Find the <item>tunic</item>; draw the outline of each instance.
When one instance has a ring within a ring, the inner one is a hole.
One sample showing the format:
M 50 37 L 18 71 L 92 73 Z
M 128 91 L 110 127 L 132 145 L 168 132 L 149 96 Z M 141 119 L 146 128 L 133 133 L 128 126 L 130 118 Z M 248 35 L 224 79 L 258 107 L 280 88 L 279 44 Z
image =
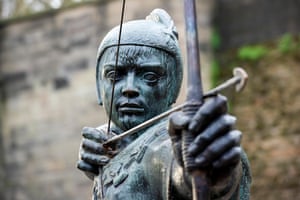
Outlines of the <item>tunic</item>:
M 168 134 L 167 127 L 167 121 L 165 120 L 149 128 L 114 157 L 102 169 L 102 173 L 95 178 L 94 185 L 93 200 L 99 200 L 96 193 L 102 192 L 105 200 L 159 200 L 192 199 L 191 188 L 189 182 L 184 174 L 183 170 L 174 159 L 171 141 Z M 247 157 L 243 154 L 240 165 L 235 177 L 232 178 L 232 184 L 225 183 L 231 187 L 219 187 L 221 186 L 212 187 L 212 199 L 237 199 L 246 200 L 250 198 L 250 189 L 251 177 Z M 102 191 L 98 191 L 99 178 L 102 184 Z

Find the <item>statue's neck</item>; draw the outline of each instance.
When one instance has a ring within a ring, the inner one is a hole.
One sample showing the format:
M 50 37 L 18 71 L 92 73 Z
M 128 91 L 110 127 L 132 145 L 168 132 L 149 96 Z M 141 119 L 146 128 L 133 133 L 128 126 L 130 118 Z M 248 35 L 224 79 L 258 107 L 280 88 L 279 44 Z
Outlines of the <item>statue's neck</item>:
M 124 148 L 135 140 L 147 130 L 147 128 L 143 129 L 138 132 L 131 135 L 129 135 L 123 138 L 118 141 L 118 148 L 124 149 L 122 148 Z M 126 131 L 128 130 L 125 130 L 125 131 L 120 128 L 114 124 L 112 124 L 111 130 L 115 135 L 119 135 Z

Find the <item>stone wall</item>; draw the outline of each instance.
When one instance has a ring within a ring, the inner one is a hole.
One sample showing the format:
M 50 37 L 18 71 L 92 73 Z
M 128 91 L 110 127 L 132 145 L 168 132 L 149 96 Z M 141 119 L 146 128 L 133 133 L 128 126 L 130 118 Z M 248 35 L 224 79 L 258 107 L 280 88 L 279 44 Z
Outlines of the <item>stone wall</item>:
M 244 44 L 255 43 L 264 41 L 276 38 L 286 32 L 293 33 L 299 33 L 300 29 L 300 25 L 299 21 L 300 17 L 300 1 L 298 0 L 255 0 L 216 0 L 215 17 L 215 22 L 216 28 L 221 37 L 222 43 L 221 45 L 223 49 L 238 47 Z
M 90 183 L 76 170 L 75 165 L 77 157 L 77 150 L 80 140 L 80 130 L 83 125 L 95 125 L 103 119 L 101 112 L 94 101 L 93 69 L 95 50 L 98 39 L 97 35 L 102 24 L 106 24 L 105 19 L 105 13 L 99 11 L 99 5 L 87 6 L 80 7 L 80 8 L 39 16 L 31 20 L 25 20 L 9 24 L 1 29 L 4 39 L 1 45 L 1 78 L 4 96 L 3 125 L 3 134 L 6 170 L 6 182 L 5 195 L 6 199 L 87 199 Z M 98 119 L 89 117 L 96 115 Z
M 98 45 L 101 39 L 108 30 L 119 23 L 121 6 L 119 1 L 98 1 L 98 3 L 89 3 L 68 9 L 50 12 L 19 20 L 2 23 L 0 29 L 1 40 L 0 45 L 1 116 L 0 136 L 0 199 L 9 200 L 33 200 L 90 199 L 92 184 L 76 167 L 78 149 L 81 138 L 80 132 L 83 126 L 97 126 L 107 121 L 104 112 L 97 104 L 95 89 L 95 58 Z M 181 1 L 158 0 L 146 1 L 132 0 L 127 2 L 125 19 L 143 18 L 153 9 L 157 7 L 166 9 L 172 16 L 177 26 L 180 35 L 182 46 L 184 51 L 184 27 Z M 204 67 L 209 65 L 209 59 L 210 16 L 211 2 L 204 0 L 198 9 L 202 15 L 199 25 L 201 29 L 201 47 L 204 53 L 202 57 Z M 2 157 L 5 157 L 5 169 L 2 168 Z

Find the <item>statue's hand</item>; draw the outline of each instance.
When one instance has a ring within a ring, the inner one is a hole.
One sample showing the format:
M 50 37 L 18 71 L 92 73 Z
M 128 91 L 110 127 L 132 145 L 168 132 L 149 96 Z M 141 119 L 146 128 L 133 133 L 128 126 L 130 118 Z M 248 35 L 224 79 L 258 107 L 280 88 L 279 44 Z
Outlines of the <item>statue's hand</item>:
M 110 157 L 114 156 L 114 152 L 112 150 L 108 148 L 104 148 L 102 144 L 104 142 L 108 139 L 107 134 L 95 128 L 88 127 L 84 127 L 82 130 L 82 134 L 83 138 L 81 143 L 80 145 L 79 156 L 79 160 L 77 163 L 77 168 L 81 170 L 86 173 L 87 176 L 92 179 L 94 175 L 98 175 L 98 168 L 104 165 L 107 164 L 110 159 Z
M 194 160 L 194 165 L 200 169 L 212 169 L 212 182 L 217 182 L 232 175 L 233 169 L 239 164 L 242 151 L 240 146 L 241 136 L 241 132 L 233 129 L 235 124 L 236 118 L 228 114 L 227 113 L 227 101 L 225 97 L 221 96 L 217 96 L 207 100 L 198 110 L 195 115 L 190 118 L 186 117 L 182 112 L 174 113 L 171 117 L 169 131 L 173 144 L 173 148 L 178 161 L 182 165 L 181 147 L 181 133 L 184 128 L 186 130 L 195 136 L 193 141 L 188 148 L 188 153 Z

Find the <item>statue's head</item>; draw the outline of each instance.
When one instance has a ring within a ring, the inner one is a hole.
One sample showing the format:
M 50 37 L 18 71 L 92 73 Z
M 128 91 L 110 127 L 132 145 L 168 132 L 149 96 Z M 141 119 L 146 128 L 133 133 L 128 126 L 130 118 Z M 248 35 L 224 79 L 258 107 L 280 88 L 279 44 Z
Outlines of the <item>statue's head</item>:
M 167 110 L 175 102 L 179 92 L 182 80 L 182 65 L 181 56 L 176 29 L 169 15 L 164 11 L 160 9 L 156 9 L 144 20 L 129 21 L 123 25 L 118 57 L 118 65 L 115 67 L 119 33 L 119 27 L 116 27 L 107 34 L 98 48 L 96 75 L 98 98 L 99 104 L 103 104 L 107 113 L 110 111 L 110 104 L 113 87 L 113 82 L 115 82 L 114 97 L 112 108 L 112 120 L 120 129 L 127 130 Z

